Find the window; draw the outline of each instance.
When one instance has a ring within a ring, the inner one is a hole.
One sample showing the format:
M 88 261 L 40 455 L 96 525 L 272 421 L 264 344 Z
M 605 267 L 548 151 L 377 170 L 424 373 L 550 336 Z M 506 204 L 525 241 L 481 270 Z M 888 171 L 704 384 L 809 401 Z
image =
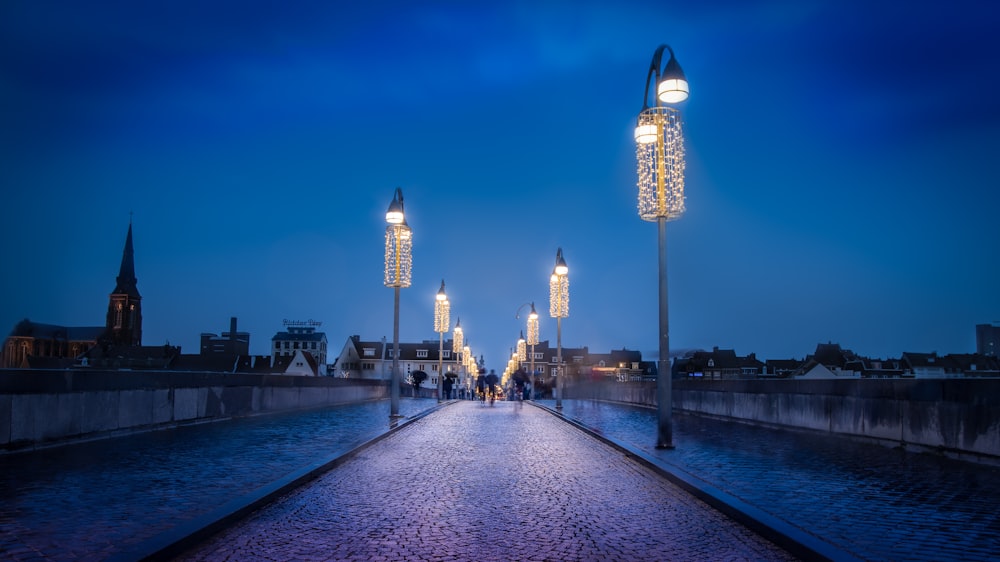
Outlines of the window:
M 363 356 L 366 357 L 374 357 L 375 355 L 375 349 L 373 348 L 364 348 L 363 351 Z
M 275 342 L 275 349 L 280 349 L 281 345 L 281 342 Z
M 444 350 L 442 358 L 445 359 L 450 359 L 451 357 L 451 351 L 449 350 Z
M 427 358 L 428 356 L 428 351 L 426 350 L 417 350 L 416 355 L 417 358 Z

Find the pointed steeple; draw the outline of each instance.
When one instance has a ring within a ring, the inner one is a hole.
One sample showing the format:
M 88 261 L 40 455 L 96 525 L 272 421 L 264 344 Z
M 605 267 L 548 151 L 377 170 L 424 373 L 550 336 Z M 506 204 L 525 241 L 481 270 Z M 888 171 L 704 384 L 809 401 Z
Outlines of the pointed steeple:
M 141 297 L 137 289 L 137 279 L 135 275 L 132 230 L 132 225 L 130 221 L 119 273 L 114 291 L 110 294 L 106 324 L 105 339 L 110 344 L 129 347 L 141 345 L 142 324 L 141 305 Z
M 141 298 L 137 288 L 137 279 L 135 275 L 134 262 L 134 256 L 132 232 L 132 225 L 130 221 L 119 273 L 116 279 L 116 286 L 112 294 L 126 294 L 133 298 Z

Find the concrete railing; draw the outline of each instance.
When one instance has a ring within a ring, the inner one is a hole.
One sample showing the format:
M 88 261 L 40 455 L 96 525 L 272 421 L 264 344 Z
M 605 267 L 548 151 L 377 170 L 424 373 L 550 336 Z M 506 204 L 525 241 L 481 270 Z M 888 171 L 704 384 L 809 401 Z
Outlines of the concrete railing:
M 814 430 L 874 440 L 891 444 L 939 450 L 957 456 L 985 457 L 1000 460 L 1000 379 L 922 379 L 898 380 L 878 379 L 820 380 L 674 380 L 672 393 L 674 409 L 764 425 Z M 580 382 L 567 388 L 567 398 L 591 398 L 655 406 L 655 383 Z
M 75 441 L 207 421 L 275 412 L 300 410 L 386 398 L 389 388 L 383 381 L 368 380 L 271 375 L 203 373 L 192 372 L 0 370 L 0 451 L 22 450 Z

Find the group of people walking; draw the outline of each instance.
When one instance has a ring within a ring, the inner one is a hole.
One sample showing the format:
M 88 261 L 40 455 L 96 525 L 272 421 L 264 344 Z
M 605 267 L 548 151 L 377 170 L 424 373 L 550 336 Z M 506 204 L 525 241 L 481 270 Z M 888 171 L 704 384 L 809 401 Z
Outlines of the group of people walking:
M 471 390 L 472 394 L 467 398 L 477 400 L 492 405 L 496 399 L 501 397 L 502 389 L 499 384 L 500 380 L 493 369 L 488 373 L 482 372 L 476 377 L 474 386 Z M 516 379 L 509 395 L 511 400 L 530 400 L 532 389 L 529 383 L 522 379 Z M 450 376 L 446 376 L 442 382 L 442 397 L 447 400 L 455 397 L 455 380 Z M 465 388 L 458 386 L 458 398 L 465 398 Z

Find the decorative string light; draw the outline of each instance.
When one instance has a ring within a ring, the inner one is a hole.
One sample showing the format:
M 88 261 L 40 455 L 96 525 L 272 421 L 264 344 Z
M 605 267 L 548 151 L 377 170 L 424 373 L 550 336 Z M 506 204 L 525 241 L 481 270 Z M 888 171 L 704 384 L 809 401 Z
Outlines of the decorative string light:
M 562 256 L 561 247 L 557 252 L 557 260 L 556 265 L 550 278 L 550 316 L 556 318 L 564 318 L 569 316 L 569 293 L 568 269 Z
M 672 220 L 680 217 L 685 210 L 684 180 L 685 172 L 685 154 L 680 113 L 677 109 L 664 105 L 644 109 L 639 115 L 635 136 L 638 179 L 638 213 L 643 220 L 654 222 L 661 218 Z
M 408 288 L 411 284 L 412 274 L 412 232 L 405 221 L 387 226 L 385 236 L 385 267 L 384 284 L 388 287 Z
M 534 302 L 531 305 L 531 311 L 529 314 L 527 322 L 527 344 L 533 346 L 538 344 L 538 333 L 539 329 L 538 320 L 538 315 L 534 307 Z
M 447 298 L 444 281 L 442 279 L 441 287 L 435 298 L 434 327 L 434 331 L 442 334 L 446 332 L 450 329 L 450 303 Z

